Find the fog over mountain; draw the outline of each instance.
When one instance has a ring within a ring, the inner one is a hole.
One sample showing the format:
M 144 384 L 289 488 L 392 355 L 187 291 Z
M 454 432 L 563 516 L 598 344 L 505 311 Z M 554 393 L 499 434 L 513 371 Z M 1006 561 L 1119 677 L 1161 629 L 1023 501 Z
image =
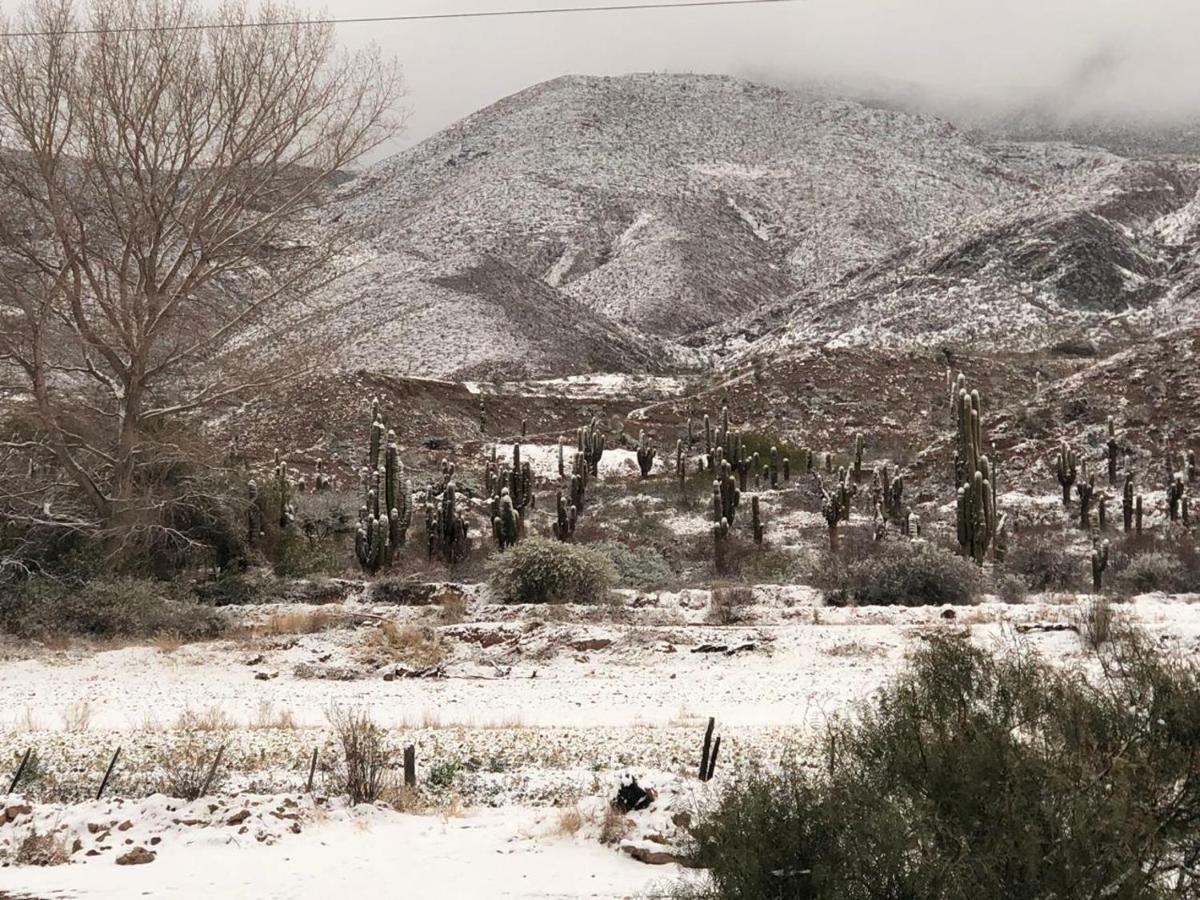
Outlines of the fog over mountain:
M 339 36 L 349 47 L 373 40 L 405 66 L 412 114 L 407 132 L 392 149 L 415 143 L 481 107 L 538 82 L 566 74 L 612 75 L 640 71 L 730 74 L 784 86 L 821 81 L 842 92 L 865 93 L 970 124 L 1001 119 L 1016 111 L 1045 123 L 1174 124 L 1200 118 L 1200 59 L 1190 44 L 1200 29 L 1200 5 L 1186 0 L 884 0 L 799 0 L 769 4 L 684 10 L 597 12 L 439 21 L 340 25 Z M 439 12 L 563 6 L 556 0 L 411 0 L 399 6 L 390 0 L 342 0 L 325 10 L 338 18 Z

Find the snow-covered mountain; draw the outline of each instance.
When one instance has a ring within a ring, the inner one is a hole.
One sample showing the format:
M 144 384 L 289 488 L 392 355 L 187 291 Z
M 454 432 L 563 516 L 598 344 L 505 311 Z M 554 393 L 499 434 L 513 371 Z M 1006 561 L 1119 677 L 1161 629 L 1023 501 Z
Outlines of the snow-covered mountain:
M 1078 333 L 1111 340 L 1145 337 L 1191 316 L 1196 304 L 1198 166 L 1186 159 L 1128 160 L 1104 150 L 1061 143 L 988 143 L 931 118 L 716 76 L 642 74 L 611 78 L 566 76 L 509 96 L 343 185 L 319 223 L 351 224 L 358 235 L 335 285 L 303 310 L 305 321 L 340 343 L 332 361 L 339 367 L 444 377 L 529 376 L 600 370 L 649 372 L 706 365 L 717 355 L 752 347 L 754 353 L 816 343 L 915 346 L 944 342 L 994 349 L 1032 349 Z

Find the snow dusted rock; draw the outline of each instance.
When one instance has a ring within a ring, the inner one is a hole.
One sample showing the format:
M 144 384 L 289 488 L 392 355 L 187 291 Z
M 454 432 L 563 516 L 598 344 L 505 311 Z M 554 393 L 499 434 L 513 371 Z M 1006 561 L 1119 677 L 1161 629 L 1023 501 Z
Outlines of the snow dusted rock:
M 124 866 L 148 864 L 156 859 L 157 853 L 140 846 L 136 846 L 116 859 L 116 864 Z

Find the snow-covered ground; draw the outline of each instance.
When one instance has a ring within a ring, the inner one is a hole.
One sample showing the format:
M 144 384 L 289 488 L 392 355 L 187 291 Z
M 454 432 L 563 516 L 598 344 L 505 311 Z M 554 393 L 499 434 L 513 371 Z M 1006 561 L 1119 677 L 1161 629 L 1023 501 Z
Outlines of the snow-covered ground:
M 670 857 L 676 821 L 706 790 L 693 776 L 707 716 L 715 716 L 722 741 L 718 776 L 804 748 L 832 716 L 845 714 L 903 669 L 907 657 L 934 630 L 965 630 L 984 647 L 1026 642 L 1053 660 L 1082 660 L 1083 643 L 1070 629 L 1078 605 L 1040 596 L 1022 605 L 837 609 L 820 606 L 815 591 L 795 586 L 763 586 L 731 626 L 708 625 L 710 595 L 705 591 L 628 596 L 620 607 L 546 609 L 495 607 L 476 595 L 464 623 L 438 627 L 447 650 L 441 677 L 405 677 L 403 665 L 364 658 L 373 621 L 312 634 L 263 636 L 184 646 L 38 648 L 12 641 L 0 645 L 0 680 L 6 697 L 0 717 L 0 759 L 4 768 L 33 746 L 44 776 L 65 796 L 91 794 L 116 746 L 123 752 L 104 801 L 61 802 L 47 786 L 0 802 L 0 860 L 32 829 L 57 836 L 71 859 L 69 866 L 0 868 L 0 890 L 38 897 L 325 897 L 330 895 L 464 897 L 650 897 L 686 873 Z M 414 744 L 426 804 L 418 814 L 373 807 L 348 808 L 329 794 L 324 762 L 310 795 L 304 792 L 312 751 L 325 761 L 337 756 L 328 716 L 332 708 L 367 709 L 395 746 Z M 1193 655 L 1200 647 L 1200 597 L 1146 595 L 1118 610 L 1150 630 L 1166 649 Z M 190 743 L 209 755 L 224 745 L 223 775 L 214 796 L 189 804 L 155 793 L 155 780 L 173 754 Z M 602 845 L 603 810 L 626 772 L 661 792 L 652 808 L 631 816 L 627 832 Z M 410 622 L 434 622 L 433 609 L 352 605 Z M 155 856 L 145 865 L 116 864 L 139 847 Z

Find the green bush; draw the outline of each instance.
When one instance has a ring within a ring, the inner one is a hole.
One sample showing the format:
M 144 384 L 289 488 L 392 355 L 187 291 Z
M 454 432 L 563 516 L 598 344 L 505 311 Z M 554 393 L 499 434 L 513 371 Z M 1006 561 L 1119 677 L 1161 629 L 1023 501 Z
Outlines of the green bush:
M 643 546 L 632 548 L 622 543 L 610 541 L 590 545 L 596 550 L 604 554 L 613 564 L 617 573 L 618 584 L 623 587 L 646 590 L 661 588 L 675 580 L 675 575 L 664 557 L 652 546 Z
M 961 637 L 937 636 L 914 656 L 912 669 L 856 715 L 831 727 L 819 767 L 788 760 L 780 767 L 760 766 L 727 783 L 692 828 L 694 862 L 708 869 L 709 882 L 688 893 L 716 900 L 1008 900 L 1022 898 L 1157 900 L 1197 895 L 1200 883 L 1193 855 L 1200 841 L 1200 672 L 1194 663 L 1164 657 L 1159 648 L 1137 633 L 1126 633 L 1106 645 L 1100 656 L 1107 677 L 1088 682 L 1081 669 L 1047 664 L 1026 648 L 995 655 Z
M 1129 559 L 1128 563 L 1117 575 L 1116 581 L 1122 589 L 1131 593 L 1169 592 L 1179 592 L 1197 588 L 1194 584 L 1189 585 L 1190 580 L 1184 564 L 1178 559 L 1159 552 L 1149 552 L 1136 555 Z
M 600 551 L 576 545 L 535 538 L 521 542 L 490 560 L 487 567 L 490 586 L 502 603 L 594 603 L 603 599 L 617 578 L 617 571 L 607 556 Z
M 221 613 L 186 596 L 183 591 L 170 583 L 127 578 L 101 578 L 82 584 L 66 584 L 46 579 L 36 579 L 7 593 L 0 601 L 0 630 L 24 637 L 70 634 L 98 637 L 151 637 L 162 634 L 172 634 L 189 640 L 218 636 L 227 622 Z
M 912 606 L 950 604 L 963 605 L 975 602 L 980 592 L 980 575 L 976 565 L 944 548 L 921 541 L 900 541 L 878 544 L 872 554 L 851 562 L 835 576 L 833 585 L 826 588 L 826 601 L 833 605 L 895 605 Z
M 1077 588 L 1086 567 L 1082 559 L 1072 556 L 1062 545 L 1061 536 L 1039 531 L 1023 534 L 1007 555 L 1005 566 L 1007 570 L 1020 576 L 1024 579 L 1029 590 L 1037 592 L 1054 591 L 1070 591 Z

